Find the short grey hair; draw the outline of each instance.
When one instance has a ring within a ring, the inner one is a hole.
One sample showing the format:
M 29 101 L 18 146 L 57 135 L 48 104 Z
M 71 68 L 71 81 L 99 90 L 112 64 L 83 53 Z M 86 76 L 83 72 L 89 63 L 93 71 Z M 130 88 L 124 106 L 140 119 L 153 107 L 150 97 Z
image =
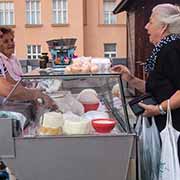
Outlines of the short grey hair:
M 154 7 L 152 11 L 153 14 L 155 14 L 159 22 L 159 23 L 168 25 L 167 29 L 167 33 L 172 34 L 180 34 L 180 7 L 172 4 L 166 3 L 162 4 L 160 4 Z

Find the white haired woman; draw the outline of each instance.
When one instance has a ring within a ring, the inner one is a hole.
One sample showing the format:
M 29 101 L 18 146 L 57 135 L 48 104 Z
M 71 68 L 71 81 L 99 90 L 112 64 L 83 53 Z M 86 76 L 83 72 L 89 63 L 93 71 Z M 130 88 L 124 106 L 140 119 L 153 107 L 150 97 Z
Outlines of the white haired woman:
M 160 4 L 154 7 L 148 23 L 146 24 L 145 28 L 149 36 L 149 41 L 154 44 L 154 48 L 151 55 L 147 60 L 145 66 L 145 71 L 149 73 L 146 82 L 140 79 L 135 77 L 125 66 L 119 65 L 113 67 L 112 70 L 122 73 L 122 78 L 127 81 L 133 87 L 137 89 L 142 92 L 148 92 L 152 94 L 159 104 L 160 105 L 146 105 L 140 102 L 140 105 L 145 109 L 144 114 L 146 117 L 155 116 L 156 124 L 160 132 L 165 127 L 166 117 L 165 113 L 167 110 L 167 100 L 170 99 L 170 106 L 172 111 L 173 127 L 180 131 L 180 71 L 180 12 L 179 7 L 171 4 Z

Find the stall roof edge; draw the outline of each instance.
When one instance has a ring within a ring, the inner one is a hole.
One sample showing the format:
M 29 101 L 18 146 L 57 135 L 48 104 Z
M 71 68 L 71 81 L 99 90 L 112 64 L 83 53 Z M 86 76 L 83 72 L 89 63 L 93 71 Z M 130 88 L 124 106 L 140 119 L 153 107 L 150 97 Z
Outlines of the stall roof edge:
M 121 12 L 126 11 L 130 6 L 134 0 L 122 0 L 122 1 L 118 3 L 116 7 L 114 8 L 113 13 L 113 14 L 117 14 Z

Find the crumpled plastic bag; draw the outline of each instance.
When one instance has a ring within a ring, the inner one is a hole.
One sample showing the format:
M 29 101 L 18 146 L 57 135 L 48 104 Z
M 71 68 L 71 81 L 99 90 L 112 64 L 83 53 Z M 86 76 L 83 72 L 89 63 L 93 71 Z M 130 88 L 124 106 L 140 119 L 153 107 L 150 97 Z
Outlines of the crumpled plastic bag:
M 152 122 L 151 126 L 147 118 L 145 117 L 140 116 L 139 118 L 135 129 L 137 134 L 139 137 L 140 156 L 141 174 L 141 179 L 144 180 L 158 180 L 159 173 L 160 159 L 161 150 L 160 145 L 160 136 L 154 120 L 154 117 L 152 117 Z
M 66 97 L 58 98 L 54 98 L 54 100 L 56 103 L 58 107 L 61 112 L 65 113 L 69 111 L 70 111 L 75 114 L 80 115 L 82 115 L 84 112 L 84 108 L 82 104 L 75 98 L 73 97 L 71 93 L 68 93 L 64 96 Z
M 62 81 L 57 79 L 46 79 L 48 80 L 44 80 L 38 83 L 37 88 L 44 90 L 48 93 L 52 93 L 57 92 L 60 88 L 62 84 Z
M 18 112 L 6 111 L 0 111 L 0 118 L 7 118 L 12 120 L 13 122 L 13 136 L 19 136 L 22 132 L 24 128 L 25 122 L 27 121 L 26 117 L 22 114 Z

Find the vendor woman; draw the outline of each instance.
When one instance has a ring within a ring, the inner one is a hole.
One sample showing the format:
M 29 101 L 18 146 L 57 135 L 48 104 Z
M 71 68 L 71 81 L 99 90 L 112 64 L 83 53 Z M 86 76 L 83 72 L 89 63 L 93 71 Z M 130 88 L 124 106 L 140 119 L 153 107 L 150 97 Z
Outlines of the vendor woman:
M 9 94 L 16 83 L 20 78 L 23 73 L 19 62 L 13 54 L 14 52 L 15 47 L 14 36 L 14 32 L 11 28 L 0 27 L 0 95 L 1 99 Z M 10 98 L 10 99 L 15 100 L 25 100 L 37 101 L 37 99 L 39 99 L 43 100 L 45 108 L 55 108 L 56 106 L 53 100 L 48 96 L 37 89 L 33 89 L 27 88 L 24 87 L 20 84 Z

